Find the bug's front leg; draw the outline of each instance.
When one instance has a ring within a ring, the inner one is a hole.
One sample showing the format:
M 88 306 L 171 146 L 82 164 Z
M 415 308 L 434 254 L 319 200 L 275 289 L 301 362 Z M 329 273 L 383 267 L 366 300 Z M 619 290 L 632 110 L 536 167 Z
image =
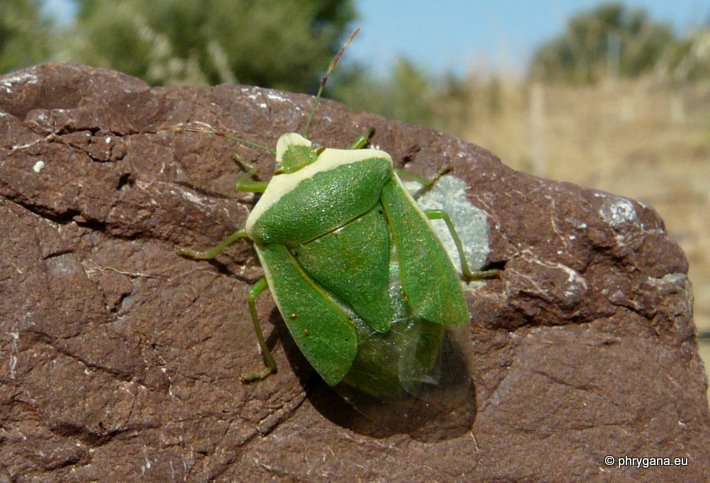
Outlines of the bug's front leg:
M 405 168 L 395 168 L 395 172 L 400 178 L 414 181 L 420 184 L 421 186 L 416 192 L 412 194 L 413 199 L 416 200 L 433 188 L 436 183 L 446 174 L 452 170 L 452 167 L 449 163 L 441 167 L 431 178 L 426 178 L 410 171 Z
M 235 186 L 235 190 L 238 192 L 246 192 L 263 193 L 268 185 L 268 182 L 254 180 L 257 169 L 255 166 L 248 163 L 241 159 L 238 154 L 234 154 L 233 158 L 245 172 L 236 179 Z
M 363 148 L 368 144 L 370 139 L 374 133 L 374 128 L 370 127 L 365 134 L 356 139 L 356 140 L 348 149 L 354 150 Z
M 465 281 L 468 282 L 472 281 L 498 277 L 500 274 L 500 270 L 495 269 L 479 271 L 471 271 L 468 265 L 462 242 L 448 213 L 442 210 L 425 210 L 426 216 L 432 220 L 444 220 L 455 244 L 460 260 L 462 273 Z
M 276 366 L 275 361 L 271 353 L 266 344 L 256 310 L 256 300 L 264 291 L 268 290 L 268 283 L 265 277 L 261 277 L 252 287 L 249 292 L 248 299 L 249 308 L 255 332 L 257 336 L 265 367 L 259 371 L 255 371 L 242 374 L 240 378 L 243 383 L 255 382 L 263 379 L 272 373 L 276 371 Z

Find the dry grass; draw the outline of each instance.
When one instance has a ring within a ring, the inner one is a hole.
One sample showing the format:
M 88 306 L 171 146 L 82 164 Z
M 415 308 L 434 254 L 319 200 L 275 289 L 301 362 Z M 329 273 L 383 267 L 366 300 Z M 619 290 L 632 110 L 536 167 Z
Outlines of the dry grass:
M 710 143 L 710 85 L 691 85 L 676 89 L 646 80 L 630 82 L 606 82 L 602 85 L 582 87 L 532 85 L 510 82 L 501 84 L 496 90 L 475 88 L 473 100 L 488 99 L 474 104 L 472 125 L 463 133 L 466 139 L 489 149 L 514 168 L 548 178 L 568 181 L 630 197 L 652 205 L 662 216 L 671 237 L 678 241 L 688 257 L 695 298 L 695 321 L 699 330 L 710 330 Z M 700 345 L 706 368 L 710 368 L 710 340 Z

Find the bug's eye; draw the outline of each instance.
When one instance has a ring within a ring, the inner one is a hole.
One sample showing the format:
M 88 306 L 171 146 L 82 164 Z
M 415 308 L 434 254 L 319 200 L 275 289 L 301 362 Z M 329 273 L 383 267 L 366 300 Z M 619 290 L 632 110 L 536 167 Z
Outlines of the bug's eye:
M 320 149 L 322 149 L 322 147 L 319 143 L 315 142 L 311 142 L 311 149 L 312 151 L 316 151 Z

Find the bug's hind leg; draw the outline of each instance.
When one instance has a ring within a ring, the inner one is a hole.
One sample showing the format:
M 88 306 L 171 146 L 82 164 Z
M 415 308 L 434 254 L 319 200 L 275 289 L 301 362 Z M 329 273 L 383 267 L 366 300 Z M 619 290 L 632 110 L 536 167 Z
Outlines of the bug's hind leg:
M 276 366 L 275 361 L 271 353 L 266 344 L 256 310 L 256 299 L 265 291 L 269 288 L 266 278 L 261 278 L 253 285 L 249 292 L 248 299 L 248 303 L 253 326 L 258 339 L 259 345 L 265 366 L 262 370 L 258 371 L 249 372 L 242 374 L 240 378 L 243 383 L 255 382 L 263 379 L 272 373 L 276 371 Z

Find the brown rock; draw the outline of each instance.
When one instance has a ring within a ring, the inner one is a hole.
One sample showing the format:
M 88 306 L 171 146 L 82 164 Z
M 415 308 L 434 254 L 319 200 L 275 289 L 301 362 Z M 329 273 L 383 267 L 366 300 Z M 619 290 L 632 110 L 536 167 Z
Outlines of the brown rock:
M 269 155 L 198 133 L 162 131 L 163 127 L 198 121 L 270 146 L 284 132 L 302 130 L 310 97 L 240 86 L 149 89 L 143 82 L 119 73 L 80 66 L 48 64 L 0 77 L 0 218 L 4 233 L 0 241 L 0 475 L 5 478 L 80 481 L 98 479 L 203 480 L 298 479 L 490 480 L 527 479 L 668 479 L 698 481 L 710 475 L 710 426 L 704 369 L 697 352 L 685 255 L 665 232 L 663 222 L 652 208 L 611 194 L 513 172 L 487 151 L 442 134 L 401 124 L 323 101 L 311 137 L 326 146 L 344 147 L 371 125 L 377 129 L 372 141 L 420 174 L 431 174 L 447 161 L 468 184 L 471 202 L 487 214 L 492 233 L 488 264 L 503 269 L 503 275 L 469 297 L 474 319 L 460 348 L 469 363 L 475 391 L 470 419 L 435 434 L 373 428 L 318 379 L 294 348 L 273 303 L 264 296 L 259 310 L 271 318 L 265 325 L 280 371 L 259 384 L 241 385 L 238 374 L 260 364 L 245 301 L 249 286 L 262 274 L 248 243 L 238 243 L 214 263 L 198 263 L 176 257 L 176 246 L 209 247 L 242 226 L 255 197 L 231 189 L 240 168 L 229 159 L 234 152 L 258 165 L 261 179 L 268 179 L 274 164 Z M 604 456 L 687 458 L 687 467 L 660 467 L 645 459 L 639 468 L 605 466 Z

